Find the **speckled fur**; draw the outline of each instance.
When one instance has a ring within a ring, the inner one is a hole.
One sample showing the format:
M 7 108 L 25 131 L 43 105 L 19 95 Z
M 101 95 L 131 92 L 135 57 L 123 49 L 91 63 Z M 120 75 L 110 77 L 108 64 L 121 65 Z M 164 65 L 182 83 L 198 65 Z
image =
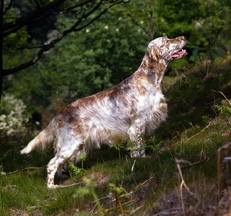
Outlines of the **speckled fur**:
M 43 131 L 28 144 L 20 153 L 27 154 L 35 148 L 44 148 L 53 142 L 56 153 L 55 156 L 47 165 L 47 188 L 53 188 L 57 187 L 54 183 L 54 176 L 57 170 L 60 169 L 67 159 L 72 160 L 78 160 L 78 158 L 83 152 L 87 152 L 94 148 L 99 148 L 102 143 L 108 144 L 112 144 L 117 140 L 123 140 L 129 137 L 132 144 L 132 148 L 131 157 L 140 157 L 144 156 L 144 151 L 140 149 L 143 135 L 151 135 L 160 124 L 167 119 L 167 105 L 161 89 L 161 83 L 165 72 L 169 62 L 174 59 L 183 57 L 186 53 L 185 51 L 180 54 L 174 54 L 182 49 L 186 42 L 184 36 L 173 39 L 169 39 L 165 37 L 158 38 L 150 42 L 147 48 L 147 51 L 139 68 L 134 74 L 117 85 L 109 89 L 87 97 L 77 100 L 69 105 L 58 114 Z

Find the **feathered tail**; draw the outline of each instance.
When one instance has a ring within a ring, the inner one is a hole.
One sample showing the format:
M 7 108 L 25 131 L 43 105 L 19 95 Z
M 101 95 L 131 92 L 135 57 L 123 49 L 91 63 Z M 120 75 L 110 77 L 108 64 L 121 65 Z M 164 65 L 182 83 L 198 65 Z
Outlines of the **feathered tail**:
M 42 131 L 32 140 L 31 140 L 25 148 L 21 150 L 21 154 L 26 154 L 30 153 L 33 149 L 38 148 L 42 149 L 42 150 L 49 146 L 51 144 L 52 144 L 55 138 L 54 134 L 54 130 L 52 128 L 52 124 L 50 123 L 47 128 L 46 128 Z

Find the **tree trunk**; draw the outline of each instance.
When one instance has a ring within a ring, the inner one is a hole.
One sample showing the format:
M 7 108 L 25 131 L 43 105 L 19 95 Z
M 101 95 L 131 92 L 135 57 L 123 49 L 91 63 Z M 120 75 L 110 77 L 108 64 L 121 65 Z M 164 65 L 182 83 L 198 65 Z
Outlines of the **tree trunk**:
M 3 14 L 4 0 L 0 0 L 0 102 L 1 100 L 3 85 Z

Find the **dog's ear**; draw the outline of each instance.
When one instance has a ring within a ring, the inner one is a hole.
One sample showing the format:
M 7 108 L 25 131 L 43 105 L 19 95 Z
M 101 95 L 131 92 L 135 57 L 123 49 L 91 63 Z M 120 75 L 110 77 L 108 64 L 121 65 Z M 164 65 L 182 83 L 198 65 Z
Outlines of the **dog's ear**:
M 153 61 L 158 62 L 160 57 L 160 50 L 158 46 L 154 45 L 153 45 L 149 47 L 147 51 L 148 58 L 149 58 L 151 62 Z

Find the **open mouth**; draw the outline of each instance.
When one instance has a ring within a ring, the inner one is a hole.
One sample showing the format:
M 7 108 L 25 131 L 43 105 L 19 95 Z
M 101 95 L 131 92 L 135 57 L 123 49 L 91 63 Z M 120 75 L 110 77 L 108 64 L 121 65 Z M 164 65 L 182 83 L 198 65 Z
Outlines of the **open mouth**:
M 180 50 L 180 51 L 173 53 L 172 57 L 171 55 L 172 59 L 179 59 L 187 55 L 187 51 L 183 49 Z

